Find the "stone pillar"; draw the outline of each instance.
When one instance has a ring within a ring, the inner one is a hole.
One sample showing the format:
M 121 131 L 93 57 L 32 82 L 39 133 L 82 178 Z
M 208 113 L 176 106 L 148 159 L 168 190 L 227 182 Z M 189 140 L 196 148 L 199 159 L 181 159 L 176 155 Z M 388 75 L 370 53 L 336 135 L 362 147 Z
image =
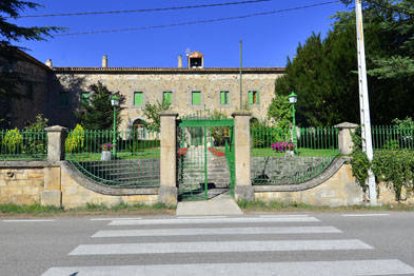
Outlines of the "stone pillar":
M 164 112 L 160 114 L 160 160 L 160 180 L 159 197 L 159 201 L 167 205 L 176 205 L 177 203 L 176 171 L 176 120 L 178 113 Z
M 57 126 L 53 126 L 45 128 L 46 133 L 47 131 L 48 144 L 47 148 L 48 152 L 48 156 L 47 160 L 51 162 L 55 162 L 57 161 L 64 160 L 64 145 L 67 133 L 67 129 L 64 127 L 56 125 Z
M 236 112 L 231 115 L 234 117 L 235 161 L 235 174 L 236 178 L 235 193 L 236 199 L 254 200 L 254 192 L 251 181 L 251 153 L 250 122 L 251 114 L 247 112 Z
M 358 126 L 359 125 L 347 122 L 345 122 L 335 125 L 336 129 L 337 127 L 339 131 L 338 138 L 338 146 L 341 154 L 346 155 L 348 155 L 352 153 L 353 147 L 353 143 L 351 134 L 355 132 L 355 131 Z

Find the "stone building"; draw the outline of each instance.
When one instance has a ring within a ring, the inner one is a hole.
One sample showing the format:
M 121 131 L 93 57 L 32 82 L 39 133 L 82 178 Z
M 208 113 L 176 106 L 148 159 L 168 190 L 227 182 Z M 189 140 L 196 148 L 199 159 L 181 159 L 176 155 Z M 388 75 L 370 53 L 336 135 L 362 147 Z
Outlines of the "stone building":
M 36 109 L 32 110 L 29 106 L 17 107 L 13 105 L 12 109 L 27 109 L 28 113 L 42 113 L 51 120 L 51 123 L 72 127 L 75 123 L 74 111 L 78 108 L 82 99 L 87 99 L 90 94 L 88 88 L 91 84 L 95 84 L 99 81 L 111 91 L 118 91 L 125 96 L 124 108 L 121 113 L 122 122 L 119 129 L 125 130 L 146 120 L 143 114 L 144 104 L 166 101 L 171 103 L 170 110 L 178 113 L 182 116 L 193 114 L 200 111 L 219 111 L 229 116 L 233 112 L 242 108 L 249 109 L 253 117 L 263 121 L 266 117 L 267 108 L 274 96 L 275 88 L 275 80 L 283 74 L 285 68 L 267 67 L 242 68 L 242 93 L 240 93 L 240 68 L 212 67 L 205 68 L 204 56 L 199 52 L 193 52 L 187 56 L 186 67 L 183 66 L 183 58 L 178 55 L 177 67 L 172 68 L 112 67 L 108 66 L 108 57 L 103 55 L 101 67 L 54 67 L 51 60 L 47 60 L 47 66 L 27 55 L 36 68 L 37 80 L 44 84 L 37 95 L 42 95 L 42 100 L 36 100 Z M 15 113 L 24 115 L 25 111 L 19 112 Z
M 54 124 L 62 122 L 59 113 L 61 112 L 55 102 L 59 100 L 58 95 L 58 90 L 59 84 L 57 83 L 56 76 L 51 68 L 37 60 L 23 51 L 18 50 L 15 54 L 16 61 L 12 62 L 5 60 L 0 60 L 0 72 L 12 75 L 14 73 L 18 74 L 18 78 L 14 76 L 17 84 L 12 96 L 4 97 L 3 95 L 0 99 L 0 127 L 4 128 L 16 127 L 23 128 L 28 122 L 32 121 L 37 114 L 44 114 L 46 118 L 51 118 L 50 123 Z

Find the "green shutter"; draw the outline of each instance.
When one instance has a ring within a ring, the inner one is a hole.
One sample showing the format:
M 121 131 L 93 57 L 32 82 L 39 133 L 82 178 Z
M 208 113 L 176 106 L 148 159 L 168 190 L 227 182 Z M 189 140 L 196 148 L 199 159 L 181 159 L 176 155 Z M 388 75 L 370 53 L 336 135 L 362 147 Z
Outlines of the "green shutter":
M 171 104 L 172 102 L 172 92 L 168 91 L 167 91 L 163 93 L 163 102 L 166 104 Z
M 81 101 L 83 104 L 87 104 L 89 101 L 90 93 L 88 92 L 81 92 Z
M 253 103 L 253 91 L 249 91 L 248 94 L 248 104 L 252 105 Z
M 220 103 L 221 105 L 225 105 L 226 103 L 225 95 L 225 91 L 221 91 L 220 94 Z
M 256 104 L 260 104 L 260 92 L 258 91 L 256 91 Z
M 192 94 L 192 104 L 195 105 L 200 105 L 201 103 L 201 92 L 199 91 L 193 91 Z
M 134 106 L 141 106 L 143 103 L 143 93 L 141 92 L 135 92 L 134 95 Z

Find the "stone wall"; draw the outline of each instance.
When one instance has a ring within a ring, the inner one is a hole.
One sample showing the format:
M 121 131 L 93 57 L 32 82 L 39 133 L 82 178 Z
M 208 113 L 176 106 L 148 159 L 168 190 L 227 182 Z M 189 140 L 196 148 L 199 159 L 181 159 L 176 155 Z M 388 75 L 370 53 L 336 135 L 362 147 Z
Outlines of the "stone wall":
M 352 173 L 351 165 L 347 164 L 344 164 L 330 177 L 325 181 L 318 185 L 310 188 L 306 187 L 306 184 L 302 186 L 302 190 L 298 184 L 296 190 L 292 191 L 265 191 L 264 186 L 260 190 L 255 187 L 255 198 L 259 200 L 270 201 L 274 200 L 276 201 L 288 203 L 301 203 L 319 206 L 345 206 L 358 205 L 363 204 L 364 194 L 360 186 L 356 183 Z
M 17 161 L 15 162 L 4 162 L 0 163 L 0 204 L 10 204 L 27 205 L 34 204 L 49 205 L 67 208 L 74 208 L 86 206 L 88 204 L 102 204 L 108 206 L 116 205 L 121 203 L 130 204 L 154 204 L 158 202 L 158 193 L 157 189 L 153 189 L 143 190 L 142 194 L 138 191 L 133 191 L 135 195 L 121 191 L 116 195 L 110 195 L 109 188 L 101 193 L 85 187 L 86 179 L 75 177 L 76 173 L 61 162 L 53 164 L 43 161 Z
M 63 86 L 71 90 L 73 100 L 79 99 L 79 92 L 88 90 L 89 85 L 94 84 L 100 81 L 112 91 L 119 91 L 126 99 L 123 110 L 121 113 L 122 120 L 121 129 L 125 129 L 131 126 L 136 119 L 145 119 L 143 115 L 143 109 L 146 103 L 154 103 L 157 101 L 162 102 L 163 91 L 172 91 L 173 95 L 172 105 L 170 111 L 179 113 L 180 116 L 191 114 L 206 109 L 211 111 L 218 110 L 230 116 L 233 111 L 240 109 L 239 76 L 237 73 L 216 73 L 212 72 L 206 73 L 195 73 L 190 71 L 186 73 L 140 73 L 116 71 L 114 72 L 85 73 L 67 72 L 62 72 L 58 70 L 57 75 Z M 253 117 L 257 118 L 262 120 L 266 118 L 267 108 L 274 96 L 275 90 L 275 80 L 283 74 L 274 72 L 276 73 L 243 73 L 243 103 L 247 104 L 248 91 L 253 90 L 260 92 L 259 104 L 250 105 L 249 107 Z M 201 91 L 202 97 L 200 105 L 191 105 L 191 91 Z M 134 106 L 134 91 L 142 91 L 144 96 L 143 104 L 138 107 Z M 229 105 L 220 105 L 220 91 L 229 91 Z M 78 82 L 77 87 L 72 84 Z

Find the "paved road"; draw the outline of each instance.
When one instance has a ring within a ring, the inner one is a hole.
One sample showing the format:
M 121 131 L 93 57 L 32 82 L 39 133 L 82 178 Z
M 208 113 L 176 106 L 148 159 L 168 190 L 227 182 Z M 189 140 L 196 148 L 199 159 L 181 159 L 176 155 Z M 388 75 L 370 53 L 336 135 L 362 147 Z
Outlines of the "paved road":
M 304 275 L 308 276 L 343 275 L 414 275 L 414 213 L 354 214 L 330 214 L 304 213 L 302 214 L 281 214 L 258 216 L 225 217 L 137 218 L 64 218 L 32 220 L 0 220 L 0 275 L 208 275 Z

